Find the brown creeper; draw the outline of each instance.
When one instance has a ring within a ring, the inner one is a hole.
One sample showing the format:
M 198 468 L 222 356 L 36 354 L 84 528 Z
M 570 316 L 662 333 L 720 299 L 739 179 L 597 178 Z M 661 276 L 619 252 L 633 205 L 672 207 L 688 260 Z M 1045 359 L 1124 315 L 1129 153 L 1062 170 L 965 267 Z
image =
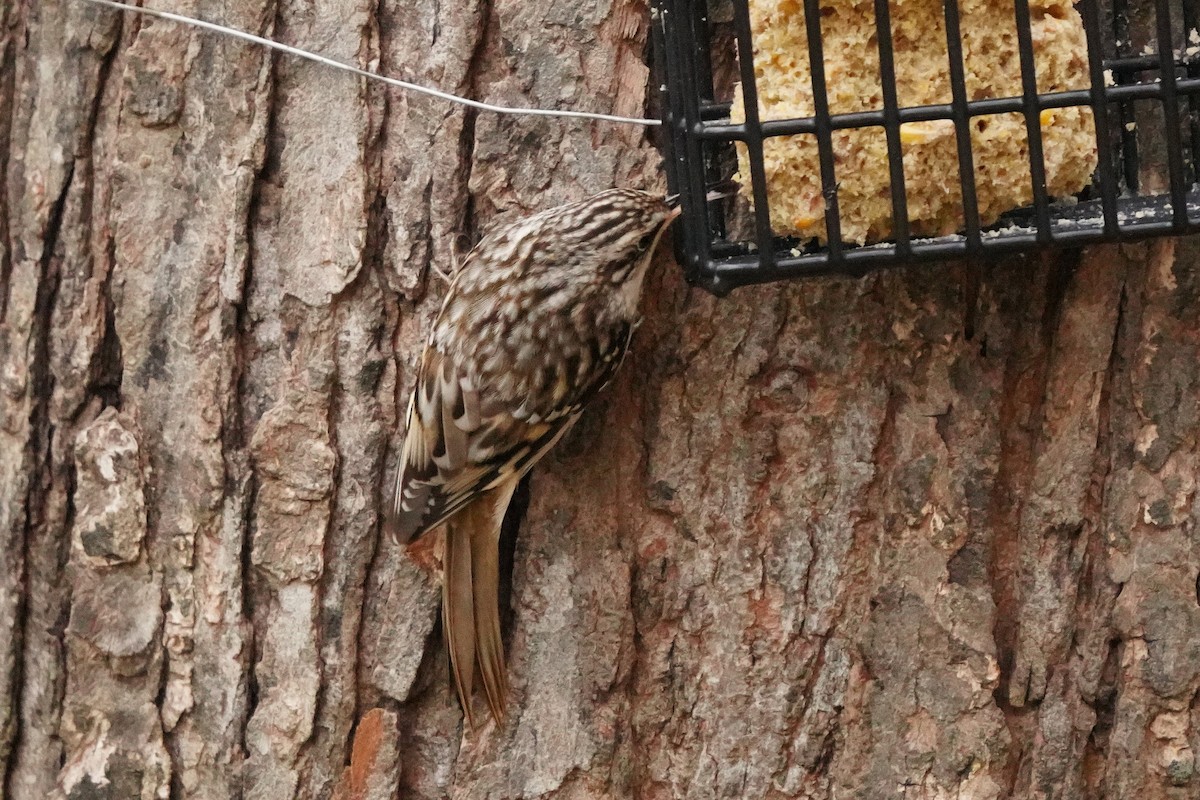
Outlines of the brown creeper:
M 622 361 L 639 318 L 638 307 L 645 275 L 658 241 L 678 210 L 665 198 L 636 190 L 614 189 L 501 226 L 484 236 L 456 272 L 425 347 L 407 414 L 407 431 L 386 523 L 392 535 L 404 543 L 445 523 L 443 621 L 457 691 L 469 722 L 475 724 L 470 702 L 477 667 L 491 712 L 498 723 L 503 719 L 507 687 L 498 611 L 498 539 L 504 514 L 519 480 L 564 435 L 593 396 L 606 385 Z

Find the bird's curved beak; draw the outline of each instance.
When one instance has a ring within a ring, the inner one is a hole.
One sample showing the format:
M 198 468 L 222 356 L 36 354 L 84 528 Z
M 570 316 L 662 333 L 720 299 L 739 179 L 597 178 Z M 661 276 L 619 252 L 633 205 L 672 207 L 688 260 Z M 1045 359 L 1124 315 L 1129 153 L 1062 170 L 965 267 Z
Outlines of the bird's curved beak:
M 726 179 L 710 187 L 705 196 L 705 202 L 711 202 L 732 196 L 738 191 L 739 186 L 737 182 L 731 179 Z M 681 196 L 678 192 L 677 193 L 666 196 L 665 201 L 667 205 L 675 210 L 675 216 L 678 216 L 680 209 L 679 205 Z

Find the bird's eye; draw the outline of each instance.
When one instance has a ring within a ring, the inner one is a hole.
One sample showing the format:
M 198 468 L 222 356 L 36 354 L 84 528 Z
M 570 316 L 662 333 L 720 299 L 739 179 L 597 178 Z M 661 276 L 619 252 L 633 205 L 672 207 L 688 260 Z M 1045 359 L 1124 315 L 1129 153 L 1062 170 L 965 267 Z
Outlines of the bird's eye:
M 655 233 L 652 231 L 642 236 L 637 245 L 638 251 L 645 251 L 650 247 L 654 239 Z

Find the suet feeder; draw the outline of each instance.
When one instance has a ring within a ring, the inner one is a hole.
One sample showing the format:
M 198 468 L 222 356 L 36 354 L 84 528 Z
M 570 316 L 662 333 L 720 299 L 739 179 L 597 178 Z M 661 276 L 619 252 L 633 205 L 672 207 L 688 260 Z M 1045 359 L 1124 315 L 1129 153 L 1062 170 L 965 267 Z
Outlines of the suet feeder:
M 1200 85 L 1200 3 L 1195 0 L 1079 0 L 714 0 L 657 0 L 652 16 L 656 68 L 661 82 L 668 182 L 684 210 L 675 230 L 677 254 L 691 281 L 721 295 L 741 285 L 827 274 L 860 275 L 897 264 L 989 256 L 1192 232 L 1200 228 L 1200 204 L 1195 163 L 1200 141 L 1196 108 Z M 732 177 L 740 184 L 737 197 L 713 199 L 707 189 Z

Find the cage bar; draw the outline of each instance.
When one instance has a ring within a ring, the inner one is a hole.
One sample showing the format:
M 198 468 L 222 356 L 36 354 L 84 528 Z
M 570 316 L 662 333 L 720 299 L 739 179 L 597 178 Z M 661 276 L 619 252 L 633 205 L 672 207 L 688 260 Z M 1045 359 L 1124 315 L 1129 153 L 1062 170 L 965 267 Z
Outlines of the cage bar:
M 1095 2 L 1087 2 L 1080 7 L 1088 49 L 1090 88 L 1090 106 L 1093 116 L 1093 125 L 1097 146 L 1097 164 L 1096 183 L 1100 198 L 1103 221 L 1103 232 L 1106 237 L 1115 237 L 1119 234 L 1117 208 L 1118 181 L 1114 163 L 1114 154 L 1110 143 L 1108 105 L 1105 95 L 1106 82 L 1100 24 L 1100 13 Z
M 1022 111 L 1024 115 L 1031 175 L 1031 186 L 1038 244 L 1045 245 L 1051 244 L 1051 227 L 1041 126 L 1042 109 L 1038 100 L 1036 69 L 1033 50 L 1031 21 L 1028 0 L 1014 0 L 1022 89 Z M 946 0 L 951 4 L 956 4 L 956 0 Z
M 982 237 L 975 181 L 974 161 L 970 133 L 970 108 L 967 98 L 959 13 L 957 0 L 945 0 L 944 5 L 949 73 L 952 93 L 951 118 L 954 122 L 965 230 L 966 253 L 977 256 L 982 250 Z
M 737 43 L 744 96 L 744 113 L 743 138 L 748 148 L 754 197 L 756 232 L 756 244 L 759 254 L 759 267 L 765 274 L 771 274 L 774 263 L 774 235 L 771 226 L 765 174 L 763 144 L 764 134 L 759 116 L 756 80 L 753 63 L 753 46 L 748 4 L 739 2 L 735 7 L 735 17 L 737 24 Z M 719 291 L 725 288 L 718 283 L 713 287 Z
M 1187 224 L 1187 207 L 1180 124 L 1175 64 L 1173 56 L 1173 41 L 1169 0 L 1156 0 L 1155 8 L 1157 43 L 1162 105 L 1168 161 L 1168 170 L 1173 221 L 1181 227 Z
M 900 135 L 900 120 L 895 71 L 889 0 L 873 0 L 876 19 L 876 33 L 879 53 L 881 90 L 883 101 L 883 125 L 887 142 L 889 165 L 889 189 L 892 205 L 892 228 L 896 243 L 896 252 L 899 257 L 911 257 L 911 249 L 903 159 Z
M 804 0 L 805 18 L 814 102 L 814 127 L 817 141 L 822 192 L 825 208 L 825 218 L 829 252 L 835 260 L 842 250 L 837 184 L 834 163 L 831 115 L 829 109 L 820 21 L 821 17 L 819 0 Z

